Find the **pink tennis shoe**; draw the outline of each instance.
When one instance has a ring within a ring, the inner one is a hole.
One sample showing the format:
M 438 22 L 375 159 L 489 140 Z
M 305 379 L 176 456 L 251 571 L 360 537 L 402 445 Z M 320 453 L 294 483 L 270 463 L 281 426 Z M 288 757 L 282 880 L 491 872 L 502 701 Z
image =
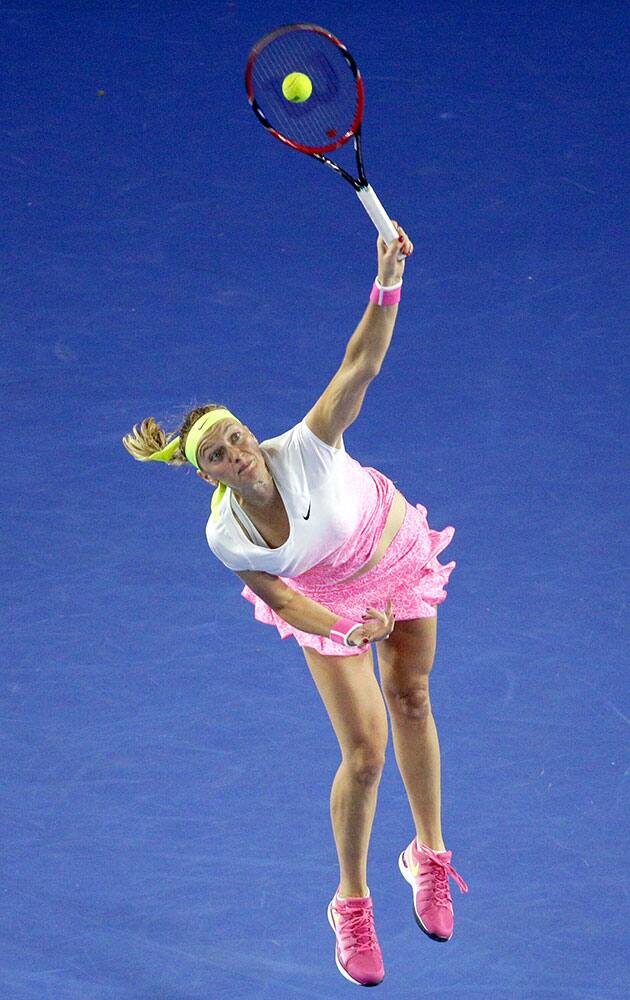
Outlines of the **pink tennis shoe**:
M 402 874 L 413 890 L 414 914 L 417 924 L 433 940 L 445 942 L 452 938 L 454 926 L 454 916 L 449 884 L 449 876 L 453 877 L 463 894 L 468 892 L 468 886 L 451 865 L 452 851 L 436 852 L 422 843 L 422 849 L 418 850 L 416 837 L 413 841 L 399 857 L 399 867 Z
M 328 919 L 336 937 L 335 958 L 338 969 L 345 978 L 358 985 L 369 987 L 380 985 L 384 978 L 384 966 L 380 947 L 374 927 L 372 896 L 358 898 L 352 897 L 340 900 L 336 892 L 328 907 Z

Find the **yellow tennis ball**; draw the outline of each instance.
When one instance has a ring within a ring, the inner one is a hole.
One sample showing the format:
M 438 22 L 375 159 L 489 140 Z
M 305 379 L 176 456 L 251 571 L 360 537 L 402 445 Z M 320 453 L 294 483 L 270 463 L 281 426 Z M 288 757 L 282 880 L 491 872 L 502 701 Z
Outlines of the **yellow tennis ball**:
M 308 76 L 299 72 L 294 72 L 287 75 L 284 79 L 282 85 L 282 90 L 283 94 L 286 99 L 295 103 L 301 103 L 309 99 L 312 93 L 313 87 L 312 82 Z

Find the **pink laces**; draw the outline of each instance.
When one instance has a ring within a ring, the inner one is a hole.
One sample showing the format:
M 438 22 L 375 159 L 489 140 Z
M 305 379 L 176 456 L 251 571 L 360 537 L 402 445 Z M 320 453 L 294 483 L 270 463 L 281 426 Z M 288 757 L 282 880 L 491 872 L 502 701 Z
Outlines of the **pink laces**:
M 343 918 L 343 922 L 339 930 L 344 949 L 351 950 L 353 954 L 362 951 L 371 950 L 378 947 L 373 922 L 373 912 L 371 907 L 364 907 L 350 908 L 338 911 Z
M 442 857 L 437 853 L 423 844 L 422 852 L 432 863 L 438 866 L 437 870 L 433 870 L 431 873 L 434 879 L 434 891 L 435 903 L 443 905 L 448 905 L 449 901 L 449 890 L 448 883 L 449 875 L 454 879 L 459 888 L 462 893 L 468 892 L 468 886 L 464 880 L 456 871 L 450 863 L 451 853 L 445 852 L 448 856 Z

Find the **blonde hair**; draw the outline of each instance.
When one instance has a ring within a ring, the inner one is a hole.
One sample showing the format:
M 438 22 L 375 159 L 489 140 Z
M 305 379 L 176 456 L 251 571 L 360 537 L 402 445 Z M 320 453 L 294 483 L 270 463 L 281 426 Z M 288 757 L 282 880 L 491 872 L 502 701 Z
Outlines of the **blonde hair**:
M 133 430 L 122 438 L 122 443 L 128 452 L 138 461 L 149 461 L 154 453 L 163 449 L 174 437 L 179 436 L 180 440 L 179 446 L 167 463 L 172 466 L 188 464 L 184 449 L 188 432 L 195 422 L 204 414 L 223 407 L 223 404 L 211 403 L 194 408 L 187 413 L 178 432 L 166 432 L 152 416 L 145 418 L 140 425 L 134 425 Z

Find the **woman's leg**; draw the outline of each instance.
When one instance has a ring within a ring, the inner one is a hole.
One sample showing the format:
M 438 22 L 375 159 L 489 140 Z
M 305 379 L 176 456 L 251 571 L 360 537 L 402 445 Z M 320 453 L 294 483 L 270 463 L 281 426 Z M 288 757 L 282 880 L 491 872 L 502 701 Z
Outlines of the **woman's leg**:
M 390 638 L 377 644 L 379 665 L 383 690 L 392 725 L 392 736 L 398 767 L 405 786 L 419 839 L 437 852 L 445 850 L 441 826 L 441 800 L 440 751 L 437 731 L 431 708 L 429 692 L 429 675 L 433 664 L 436 646 L 437 617 L 397 622 Z
M 305 658 L 328 713 L 341 748 L 342 760 L 332 785 L 330 804 L 332 825 L 340 868 L 340 882 L 339 891 L 342 896 L 367 896 L 367 857 L 377 798 L 378 787 L 384 763 L 388 735 L 387 716 L 381 691 L 375 676 L 371 648 L 357 656 L 325 656 L 310 648 L 303 647 Z

